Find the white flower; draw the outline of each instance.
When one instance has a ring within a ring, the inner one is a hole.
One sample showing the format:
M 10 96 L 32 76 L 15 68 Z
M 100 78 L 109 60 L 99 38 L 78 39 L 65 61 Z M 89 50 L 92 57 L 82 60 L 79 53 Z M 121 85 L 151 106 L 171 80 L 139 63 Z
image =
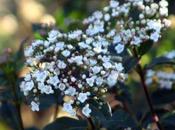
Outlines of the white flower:
M 117 71 L 122 72 L 124 69 L 123 65 L 120 63 L 115 63 L 115 68 L 116 66 Z
M 65 95 L 72 96 L 74 96 L 76 93 L 76 89 L 72 87 L 70 87 L 65 91 Z
M 89 37 L 86 39 L 86 43 L 89 44 L 93 42 L 95 40 L 91 37 Z
M 59 77 L 55 75 L 54 77 L 50 77 L 47 81 L 47 83 L 48 83 L 56 87 L 59 82 L 60 82 L 58 78 Z
M 90 78 L 87 78 L 86 80 L 87 84 L 92 87 L 94 85 L 95 79 L 97 77 L 94 76 Z
M 59 60 L 58 59 L 58 64 L 57 65 L 59 69 L 65 69 L 67 66 L 63 61 Z
M 142 41 L 140 37 L 136 37 L 136 35 L 131 42 L 131 44 L 136 45 L 140 45 L 140 44 Z
M 31 91 L 34 87 L 34 82 L 32 81 L 25 82 L 23 81 L 20 85 L 21 90 L 27 95 L 29 91 Z
M 102 22 L 98 23 L 94 24 L 96 25 L 90 25 L 86 31 L 86 34 L 92 36 L 102 32 L 104 32 L 104 23 Z
M 79 42 L 78 44 L 81 48 L 86 49 L 84 48 L 89 48 L 91 47 L 84 42 Z
M 89 117 L 91 112 L 92 112 L 90 108 L 89 109 L 89 104 L 85 104 L 87 105 L 84 107 L 83 106 L 82 113 L 87 117 Z
M 120 35 L 116 35 L 114 38 L 113 43 L 120 43 L 121 41 L 122 40 Z
M 48 72 L 46 71 L 36 71 L 36 74 L 35 72 L 33 76 L 37 79 L 35 80 L 39 82 L 44 82 L 48 75 Z
M 111 0 L 110 3 L 110 7 L 115 8 L 119 6 L 119 2 L 114 0 Z
M 29 74 L 27 74 L 24 79 L 26 81 L 30 81 L 31 79 L 31 75 Z
M 66 57 L 70 56 L 70 51 L 68 50 L 64 50 L 63 52 L 62 50 L 62 54 L 65 58 Z
M 112 64 L 109 62 L 104 62 L 103 65 L 105 68 L 105 69 L 109 70 L 108 69 L 112 68 Z
M 159 3 L 160 6 L 163 7 L 167 7 L 168 6 L 168 2 L 165 0 L 161 0 Z
M 151 20 L 147 22 L 147 25 L 149 29 L 152 29 L 156 31 L 156 32 L 160 32 L 160 31 L 162 27 L 162 26 L 160 22 L 160 21 Z
M 63 106 L 63 110 L 68 113 L 72 113 L 73 112 L 73 108 L 71 103 L 64 103 Z
M 107 21 L 111 20 L 110 19 L 110 15 L 109 14 L 105 14 L 104 16 L 104 20 Z
M 56 42 L 55 52 L 57 52 L 64 49 L 64 42 L 58 42 L 57 44 Z
M 77 99 L 82 103 L 83 103 L 88 99 L 89 93 L 79 93 L 78 98 Z
M 92 70 L 94 74 L 98 74 L 101 70 L 103 68 L 99 66 L 96 66 L 92 67 Z
M 100 77 L 99 77 L 97 78 L 96 79 L 96 84 L 99 86 L 103 84 L 104 80 Z
M 95 13 L 93 14 L 96 19 L 101 19 L 103 17 L 103 13 L 100 11 L 95 11 L 97 12 L 93 12 Z
M 159 39 L 160 38 L 160 34 L 156 32 L 155 32 L 151 34 L 150 39 L 154 41 L 155 42 L 157 42 Z
M 51 86 L 49 85 L 44 85 L 43 92 L 46 94 L 53 94 L 54 92 Z
M 48 41 L 51 42 L 55 42 L 60 34 L 60 32 L 56 30 L 53 30 L 49 32 L 48 35 Z
M 78 65 L 82 65 L 83 63 L 83 56 L 76 56 L 71 58 L 73 59 L 72 60 Z
M 115 48 L 116 52 L 119 54 L 123 52 L 125 47 L 124 46 L 123 44 L 117 44 L 117 46 Z
M 33 101 L 31 103 L 31 107 L 32 111 L 39 111 L 39 104 Z
M 108 76 L 107 80 L 107 84 L 111 87 L 113 87 L 117 82 L 117 81 L 119 74 L 117 71 L 112 71 L 110 75 Z
M 168 9 L 164 7 L 162 9 L 161 7 L 159 11 L 161 16 L 168 16 Z
M 58 88 L 62 91 L 64 91 L 66 87 L 65 84 L 61 83 L 58 85 Z
M 75 39 L 80 37 L 82 33 L 82 31 L 81 30 L 78 30 L 74 31 L 68 34 L 68 37 L 71 39 Z
M 33 42 L 32 45 L 34 48 L 41 45 L 44 45 L 44 42 L 41 40 L 37 40 Z
M 75 77 L 71 77 L 71 81 L 74 82 L 76 81 L 76 78 Z
M 25 57 L 31 57 L 32 56 L 34 51 L 32 47 L 32 46 L 29 47 L 24 50 L 24 53 Z
M 172 89 L 173 83 L 172 81 L 166 80 L 160 80 L 159 83 L 160 84 L 160 88 L 171 89 Z

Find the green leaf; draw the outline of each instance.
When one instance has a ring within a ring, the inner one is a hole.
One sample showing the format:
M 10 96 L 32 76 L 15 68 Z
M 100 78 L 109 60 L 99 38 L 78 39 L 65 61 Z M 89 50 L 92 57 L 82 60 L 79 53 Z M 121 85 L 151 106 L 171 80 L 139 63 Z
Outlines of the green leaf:
M 73 21 L 75 22 L 71 22 L 68 26 L 68 30 L 72 30 L 83 29 L 84 28 L 84 24 L 83 26 L 82 22 L 78 21 Z
M 165 64 L 169 65 L 167 64 L 174 65 L 175 65 L 175 60 L 164 57 L 157 57 L 159 58 L 154 58 L 151 63 L 147 66 L 147 69 L 150 69 L 158 65 L 167 65 Z
M 126 102 L 130 104 L 132 103 L 132 96 L 130 92 L 129 91 L 128 85 L 127 87 L 124 83 L 120 82 L 118 82 L 118 85 L 116 89 L 118 90 L 116 90 L 117 96 L 116 94 L 116 99 L 122 102 Z
M 108 129 L 109 130 L 114 130 L 119 129 L 123 128 L 121 129 L 127 128 L 129 127 L 134 129 L 135 127 L 136 129 L 136 124 L 132 117 L 126 112 L 120 109 L 118 110 L 117 110 L 113 113 L 112 118 L 106 121 L 104 125 L 104 127 Z
M 93 100 L 91 100 L 90 103 L 90 107 L 92 110 L 91 116 L 99 120 L 99 121 L 103 121 L 102 122 L 107 119 L 111 118 L 112 112 L 111 114 L 111 109 L 109 105 L 103 101 L 100 102 L 103 102 L 103 105 L 101 105 L 97 102 Z
M 175 130 L 175 113 L 170 113 L 172 114 L 167 113 L 169 114 L 165 116 L 161 119 L 161 124 L 162 124 L 165 130 Z
M 71 118 L 65 117 L 61 117 L 63 118 L 60 118 L 55 121 L 44 128 L 44 130 L 87 130 L 88 124 L 85 120 L 78 120 Z
M 44 40 L 44 38 L 37 32 L 35 33 L 34 34 L 34 38 L 37 39 Z
M 152 47 L 153 45 L 153 41 L 152 40 L 148 40 L 148 41 L 141 43 L 141 44 L 138 48 L 138 53 L 141 57 L 142 56 L 148 52 Z
M 156 91 L 151 94 L 152 101 L 154 105 L 162 105 L 171 103 L 175 101 L 175 91 L 174 90 L 160 89 Z

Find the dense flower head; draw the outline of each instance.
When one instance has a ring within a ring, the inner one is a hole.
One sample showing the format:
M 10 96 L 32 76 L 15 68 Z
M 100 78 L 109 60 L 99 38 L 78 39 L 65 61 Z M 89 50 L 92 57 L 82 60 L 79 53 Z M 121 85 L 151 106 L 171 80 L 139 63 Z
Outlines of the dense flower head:
M 122 46 L 117 44 L 122 44 L 126 45 L 127 44 L 139 46 L 142 43 L 144 43 L 144 41 L 151 40 L 156 43 L 161 37 L 161 31 L 170 26 L 171 22 L 167 19 L 166 18 L 168 15 L 168 2 L 165 0 L 161 0 L 158 4 L 153 1 L 155 0 L 125 0 L 122 2 L 117 1 L 119 0 L 111 0 L 109 5 L 105 7 L 102 11 L 97 11 L 93 13 L 93 15 L 84 20 L 84 24 L 88 25 L 86 32 L 87 36 L 92 36 L 96 35 L 101 34 L 107 35 L 109 37 L 113 40 L 112 43 L 116 45 L 116 48 L 122 48 Z
M 109 46 L 110 42 L 108 39 L 99 35 L 92 37 L 86 35 L 80 30 L 73 31 L 68 33 L 63 33 L 53 30 L 48 33 L 48 36 L 46 40 L 37 40 L 32 43 L 31 46 L 27 47 L 25 51 L 25 55 L 27 59 L 26 63 L 31 69 L 30 73 L 25 76 L 25 78 L 20 87 L 26 96 L 33 94 L 37 97 L 38 94 L 45 94 L 47 95 L 55 93 L 56 91 L 60 91 L 62 96 L 67 96 L 71 97 L 71 101 L 63 103 L 64 110 L 72 114 L 76 114 L 75 110 L 72 108 L 76 108 L 73 106 L 84 106 L 82 109 L 82 113 L 88 116 L 91 111 L 88 104 L 88 100 L 91 99 L 96 98 L 97 100 L 102 98 L 109 88 L 113 87 L 118 81 L 118 80 L 122 81 L 125 79 L 125 75 L 123 72 L 123 68 L 121 60 L 116 61 L 112 60 L 112 56 L 110 56 Z M 36 101 L 31 102 L 32 110 L 39 110 L 36 104 L 40 104 Z
M 103 99 L 108 90 L 116 85 L 118 81 L 124 81 L 126 77 L 122 63 L 122 54 L 126 48 L 127 44 L 137 46 L 147 40 L 152 40 L 156 43 L 161 36 L 161 31 L 170 25 L 169 21 L 165 18 L 168 14 L 167 8 L 168 4 L 165 0 L 161 0 L 159 4 L 154 3 L 152 0 L 125 0 L 125 2 L 121 3 L 116 0 L 111 0 L 108 6 L 107 6 L 101 11 L 94 12 L 93 15 L 83 21 L 84 25 L 87 27 L 84 31 L 79 29 L 65 33 L 63 33 L 57 30 L 51 30 L 45 40 L 35 40 L 30 46 L 26 48 L 24 52 L 26 59 L 26 64 L 31 70 L 25 77 L 20 87 L 25 96 L 33 95 L 35 97 L 31 103 L 32 111 L 39 111 L 39 102 L 38 95 L 42 94 L 47 95 L 53 94 L 59 92 L 61 97 L 70 97 L 69 100 L 63 103 L 63 110 L 73 115 L 76 115 L 76 108 L 81 108 L 83 114 L 88 117 L 91 112 L 90 106 L 88 101 L 92 99 L 99 100 Z M 111 46 L 113 50 L 111 53 Z M 136 16 L 132 14 L 136 14 Z

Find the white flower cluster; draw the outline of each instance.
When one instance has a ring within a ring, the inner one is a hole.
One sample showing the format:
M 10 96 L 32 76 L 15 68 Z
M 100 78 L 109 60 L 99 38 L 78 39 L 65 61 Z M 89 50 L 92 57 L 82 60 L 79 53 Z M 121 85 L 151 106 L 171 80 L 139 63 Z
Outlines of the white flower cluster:
M 146 82 L 149 86 L 150 85 L 156 83 L 156 84 L 158 83 L 160 88 L 168 89 L 172 89 L 175 84 L 175 73 L 171 72 L 158 71 L 148 70 L 147 72 L 146 79 L 147 77 Z
M 63 104 L 63 110 L 73 115 L 77 114 L 76 113 L 75 108 L 82 105 L 82 113 L 87 116 L 90 116 L 91 110 L 89 107 L 88 100 L 94 98 L 98 99 L 102 98 L 105 93 L 107 89 L 113 87 L 118 81 L 118 80 L 122 81 L 125 79 L 125 75 L 123 72 L 123 67 L 121 61 L 115 62 L 113 60 L 109 53 L 109 49 L 110 41 L 106 38 L 99 35 L 92 37 L 85 34 L 80 30 L 73 31 L 68 33 L 62 33 L 53 29 L 52 31 L 48 33 L 48 38 L 45 40 L 37 40 L 32 43 L 29 47 L 25 49 L 25 55 L 27 59 L 30 59 L 30 62 L 27 61 L 26 63 L 31 69 L 30 73 L 26 75 L 24 80 L 21 84 L 20 88 L 25 93 L 23 94 L 27 96 L 31 94 L 36 96 L 40 94 L 47 94 L 45 95 L 53 94 L 57 91 L 60 91 L 63 97 L 66 96 L 72 97 L 70 101 Z M 31 102 L 32 110 L 39 111 L 39 103 L 36 97 L 35 100 Z
M 110 0 L 110 4 L 101 11 L 97 11 L 83 22 L 87 27 L 85 31 L 79 30 L 72 31 L 67 33 L 63 33 L 55 30 L 50 31 L 46 40 L 36 40 L 30 46 L 26 48 L 24 53 L 27 59 L 26 63 L 31 69 L 30 73 L 26 75 L 26 76 L 20 87 L 26 96 L 33 95 L 36 97 L 31 103 L 32 110 L 39 111 L 39 104 L 38 95 L 43 94 L 50 95 L 48 94 L 53 94 L 57 91 L 61 92 L 61 96 L 64 97 L 68 96 L 72 98 L 70 100 L 63 103 L 63 110 L 64 110 L 72 115 L 76 115 L 76 107 L 82 107 L 82 112 L 86 117 L 90 116 L 91 110 L 88 100 L 93 99 L 99 100 L 103 98 L 108 89 L 116 85 L 119 80 L 124 82 L 125 76 L 123 72 L 124 68 L 122 65 L 122 57 L 119 55 L 126 49 L 125 44 L 139 45 L 143 42 L 151 39 L 156 43 L 161 36 L 161 30 L 170 25 L 170 22 L 165 18 L 168 14 L 167 8 L 168 4 L 166 0 L 161 0 L 159 4 L 154 3 L 153 0 L 127 0 L 122 4 L 115 0 Z M 116 52 L 116 57 L 112 56 L 110 48 L 112 46 Z
M 123 49 L 125 44 L 137 45 L 138 46 L 145 41 L 150 40 L 157 42 L 161 36 L 161 31 L 166 28 L 170 26 L 171 22 L 165 18 L 168 16 L 168 8 L 167 10 L 168 2 L 165 0 L 161 0 L 158 5 L 157 3 L 156 3 L 152 0 L 124 0 L 124 2 L 120 3 L 119 1 L 115 0 L 111 0 L 109 6 L 104 7 L 103 11 L 97 11 L 93 13 L 93 15 L 88 18 L 84 20 L 84 24 L 87 24 L 88 26 L 86 33 L 88 36 L 92 36 L 100 34 L 103 34 L 110 38 L 111 38 L 112 42 L 115 46 L 117 53 L 121 53 Z

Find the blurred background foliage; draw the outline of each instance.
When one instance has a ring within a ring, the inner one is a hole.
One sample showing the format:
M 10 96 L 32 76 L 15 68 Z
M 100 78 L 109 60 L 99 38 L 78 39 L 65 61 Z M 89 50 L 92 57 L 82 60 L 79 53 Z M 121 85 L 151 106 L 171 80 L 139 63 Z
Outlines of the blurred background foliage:
M 72 23 L 76 21 L 80 21 L 90 15 L 94 11 L 102 8 L 106 4 L 108 0 L 0 0 L 0 54 L 3 54 L 7 52 L 15 52 L 20 46 L 21 40 L 28 38 L 30 42 L 34 37 L 40 38 L 39 33 L 36 31 L 41 29 L 37 26 L 41 23 L 48 26 L 53 26 L 60 29 L 64 31 L 68 31 L 68 26 Z M 150 62 L 155 56 L 159 56 L 171 50 L 175 49 L 175 0 L 169 0 L 170 5 L 169 8 L 170 14 L 169 18 L 172 22 L 171 28 L 167 31 L 165 33 L 162 38 L 161 42 L 155 45 L 156 47 L 152 49 L 151 53 L 144 55 L 142 65 L 146 64 Z M 46 124 L 52 120 L 51 114 L 54 108 L 49 110 L 40 112 L 36 114 L 31 111 L 27 106 L 23 105 L 22 110 L 22 116 L 25 127 L 30 127 L 34 126 L 40 128 L 41 128 Z M 137 87 L 133 87 L 131 92 L 136 93 L 134 92 L 139 92 L 138 96 L 133 98 L 136 100 L 134 101 L 139 103 L 139 99 L 141 102 L 140 96 L 143 95 Z M 2 120 L 0 120 L 0 126 L 0 130 L 11 130 L 6 123 Z M 8 55 L 7 57 L 0 58 L 1 63 L 3 59 L 7 59 Z M 145 110 L 142 103 L 135 106 L 141 106 Z M 66 114 L 62 112 L 58 116 L 63 116 Z M 10 47 L 12 49 L 6 49 Z M 0 119 L 2 115 L 0 113 Z

